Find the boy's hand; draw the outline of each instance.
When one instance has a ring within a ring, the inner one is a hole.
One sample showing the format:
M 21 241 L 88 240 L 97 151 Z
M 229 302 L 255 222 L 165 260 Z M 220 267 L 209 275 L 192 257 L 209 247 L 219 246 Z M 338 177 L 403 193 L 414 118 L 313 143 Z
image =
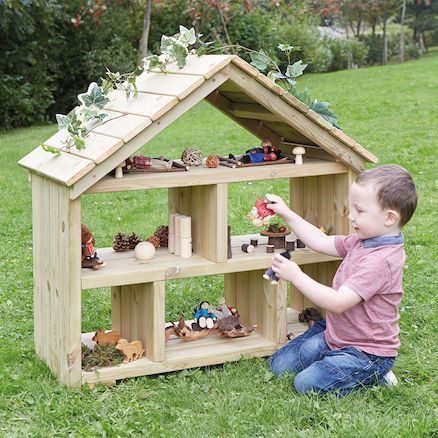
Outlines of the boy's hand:
M 267 208 L 272 210 L 273 211 L 277 214 L 283 217 L 287 215 L 290 210 L 289 208 L 281 197 L 276 195 L 270 194 L 266 196 L 266 200 L 267 198 L 268 202 L 266 206 Z
M 279 254 L 276 254 L 272 260 L 272 269 L 280 279 L 292 282 L 296 277 L 302 273 L 301 269 L 296 263 L 292 261 L 287 259 Z

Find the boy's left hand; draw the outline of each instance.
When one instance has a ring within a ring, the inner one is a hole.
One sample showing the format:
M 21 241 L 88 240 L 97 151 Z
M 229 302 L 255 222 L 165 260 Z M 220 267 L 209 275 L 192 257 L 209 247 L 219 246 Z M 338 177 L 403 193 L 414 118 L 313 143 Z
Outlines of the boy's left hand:
M 272 269 L 280 279 L 292 282 L 294 278 L 298 275 L 302 273 L 301 269 L 296 263 L 292 261 L 287 259 L 279 254 L 276 254 L 272 260 Z

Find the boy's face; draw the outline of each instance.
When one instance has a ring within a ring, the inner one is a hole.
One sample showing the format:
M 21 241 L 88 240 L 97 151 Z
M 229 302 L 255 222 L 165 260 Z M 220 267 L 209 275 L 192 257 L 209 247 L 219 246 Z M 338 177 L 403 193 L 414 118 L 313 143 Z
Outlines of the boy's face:
M 400 217 L 398 213 L 393 210 L 386 209 L 382 210 L 378 203 L 376 193 L 372 185 L 368 184 L 361 185 L 353 183 L 350 189 L 350 212 L 348 217 L 352 224 L 353 229 L 360 239 L 364 239 L 386 235 L 397 235 L 399 231 L 398 225 Z

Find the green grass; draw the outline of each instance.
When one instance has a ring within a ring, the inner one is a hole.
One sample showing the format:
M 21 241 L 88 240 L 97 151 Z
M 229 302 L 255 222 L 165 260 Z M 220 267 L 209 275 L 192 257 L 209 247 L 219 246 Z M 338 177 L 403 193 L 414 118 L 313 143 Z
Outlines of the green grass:
M 0 234 L 0 436 L 66 436 L 128 436 L 144 434 L 155 436 L 297 436 L 400 437 L 437 436 L 437 326 L 436 307 L 437 273 L 436 216 L 438 104 L 436 99 L 438 62 L 437 52 L 419 60 L 398 65 L 307 76 L 303 80 L 315 97 L 331 102 L 343 128 L 363 145 L 380 157 L 382 163 L 399 163 L 414 175 L 420 196 L 417 212 L 405 230 L 407 257 L 405 273 L 405 295 L 400 310 L 401 352 L 394 368 L 401 384 L 393 389 L 379 387 L 355 393 L 341 400 L 332 397 L 302 397 L 293 390 L 291 377 L 271 379 L 267 359 L 244 360 L 219 366 L 127 380 L 113 387 L 70 389 L 60 386 L 47 369 L 35 356 L 33 348 L 31 194 L 25 171 L 16 166 L 16 161 L 57 130 L 54 125 L 22 129 L 0 134 L 0 147 L 3 155 L 0 174 Z M 84 196 L 83 220 L 95 234 L 99 246 L 110 246 L 113 235 L 119 231 L 135 231 L 147 237 L 166 220 L 166 191 L 155 191 Z M 153 155 L 165 150 L 168 156 L 177 156 L 185 146 L 198 146 L 205 152 L 238 152 L 258 142 L 203 102 L 181 118 L 148 146 L 148 153 Z M 167 318 L 176 318 L 182 312 L 188 313 L 201 299 L 216 300 L 222 293 L 222 277 L 216 276 L 169 282 L 167 286 Z M 255 197 L 270 191 L 287 196 L 287 181 L 266 181 L 257 183 L 233 184 L 230 190 L 229 214 L 234 234 L 250 231 L 245 216 Z M 83 292 L 83 332 L 109 326 L 110 316 L 109 290 L 99 289 Z

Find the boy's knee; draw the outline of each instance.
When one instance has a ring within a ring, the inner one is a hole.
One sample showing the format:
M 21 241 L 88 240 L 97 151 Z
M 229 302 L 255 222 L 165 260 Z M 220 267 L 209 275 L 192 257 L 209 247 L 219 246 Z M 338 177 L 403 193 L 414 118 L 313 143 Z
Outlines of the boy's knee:
M 275 352 L 270 359 L 270 370 L 275 376 L 279 376 L 286 373 L 290 373 L 297 372 L 297 363 L 296 363 L 298 359 L 296 359 L 290 356 L 286 357 L 282 355 L 277 355 Z
M 321 388 L 318 387 L 317 380 L 311 373 L 307 372 L 306 373 L 307 369 L 297 374 L 294 380 L 294 386 L 297 391 L 302 394 L 306 394 L 312 391 L 315 392 L 320 392 Z

